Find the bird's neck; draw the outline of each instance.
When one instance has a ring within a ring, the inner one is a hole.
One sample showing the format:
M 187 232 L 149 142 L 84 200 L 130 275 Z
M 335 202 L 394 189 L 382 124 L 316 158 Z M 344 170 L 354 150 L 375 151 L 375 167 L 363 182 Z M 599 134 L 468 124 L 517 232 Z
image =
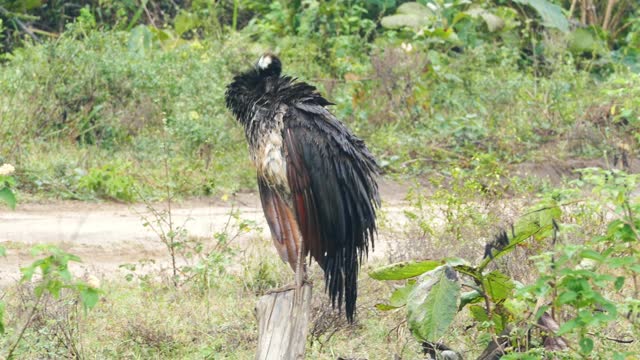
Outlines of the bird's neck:
M 226 105 L 234 114 L 238 121 L 246 127 L 260 107 L 264 107 L 267 103 L 266 98 L 273 89 L 278 80 L 278 77 L 263 77 L 253 70 L 239 75 L 235 77 L 233 82 L 227 87 L 226 96 Z

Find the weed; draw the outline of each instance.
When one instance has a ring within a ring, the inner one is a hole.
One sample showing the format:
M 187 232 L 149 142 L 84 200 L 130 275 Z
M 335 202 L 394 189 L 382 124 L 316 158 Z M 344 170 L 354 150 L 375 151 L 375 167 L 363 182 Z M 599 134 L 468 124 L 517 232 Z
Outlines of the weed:
M 475 265 L 458 258 L 449 258 L 394 264 L 373 271 L 370 275 L 377 280 L 410 280 L 393 292 L 388 302 L 377 305 L 380 310 L 391 310 L 406 306 L 408 324 L 414 336 L 432 348 L 444 335 L 456 315 L 466 308 L 477 323 L 478 337 L 486 339 L 489 344 L 480 358 L 490 353 L 502 354 L 529 353 L 539 353 L 539 348 L 544 348 L 546 352 L 563 351 L 577 357 L 608 354 L 614 357 L 626 356 L 630 351 L 622 346 L 604 345 L 611 341 L 621 344 L 628 343 L 625 338 L 638 331 L 630 312 L 623 316 L 619 310 L 633 311 L 637 306 L 639 260 L 637 245 L 640 238 L 636 229 L 640 223 L 637 214 L 639 207 L 630 196 L 637 183 L 637 176 L 621 172 L 596 169 L 584 169 L 582 180 L 575 182 L 579 186 L 589 185 L 597 196 L 589 199 L 572 198 L 577 192 L 552 193 L 519 218 L 510 232 L 502 232 L 486 246 L 484 259 Z M 562 222 L 562 209 L 576 201 L 596 203 L 612 217 L 591 239 L 571 244 L 557 245 L 561 238 L 571 236 L 573 226 Z M 490 270 L 488 265 L 528 242 L 546 241 L 554 246 L 534 257 L 539 274 L 529 285 L 524 285 L 499 270 Z M 531 340 L 531 329 L 542 329 L 541 339 Z M 463 287 L 469 290 L 463 293 Z
M 41 255 L 45 256 L 20 270 L 23 274 L 22 282 L 31 282 L 38 271 L 40 278 L 31 286 L 22 287 L 27 290 L 21 294 L 24 318 L 16 333 L 7 340 L 5 356 L 10 359 L 16 354 L 29 328 L 41 336 L 51 339 L 52 344 L 59 344 L 64 352 L 74 357 L 81 356 L 81 349 L 78 342 L 78 331 L 77 319 L 79 315 L 78 305 L 81 304 L 85 311 L 94 307 L 99 300 L 100 290 L 89 284 L 73 278 L 68 268 L 69 262 L 81 260 L 76 256 L 65 252 L 55 246 L 39 245 L 33 248 L 32 252 L 34 256 Z
M 90 169 L 89 172 L 78 180 L 78 186 L 79 190 L 87 191 L 98 197 L 114 200 L 118 200 L 128 202 L 135 200 L 135 194 L 134 192 L 135 180 L 127 174 L 131 165 L 127 164 L 122 165 L 118 164 L 113 165 L 106 165 L 99 168 Z
M 16 199 L 14 194 L 11 188 L 15 187 L 16 183 L 14 178 L 10 175 L 14 172 L 15 168 L 10 164 L 3 164 L 0 168 L 0 202 L 5 203 L 9 208 L 14 209 L 16 205 Z

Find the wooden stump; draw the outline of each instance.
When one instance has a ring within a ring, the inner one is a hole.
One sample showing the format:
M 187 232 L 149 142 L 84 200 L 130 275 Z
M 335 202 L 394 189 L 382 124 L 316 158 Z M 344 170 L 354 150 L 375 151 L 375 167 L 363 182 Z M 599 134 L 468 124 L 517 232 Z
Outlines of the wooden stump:
M 276 292 L 262 296 L 257 302 L 256 309 L 259 326 L 258 346 L 256 360 L 295 360 L 304 359 L 307 332 L 310 315 L 312 286 L 306 283 L 303 288 L 299 290 L 297 295 L 295 289 Z

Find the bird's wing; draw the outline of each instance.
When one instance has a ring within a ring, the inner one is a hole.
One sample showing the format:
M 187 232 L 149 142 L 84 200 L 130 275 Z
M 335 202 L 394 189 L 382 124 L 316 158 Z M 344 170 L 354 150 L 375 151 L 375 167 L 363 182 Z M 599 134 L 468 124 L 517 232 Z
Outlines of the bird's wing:
M 308 102 L 289 107 L 284 120 L 283 138 L 287 165 L 287 177 L 292 196 L 292 202 L 306 252 L 311 254 L 325 271 L 326 287 L 334 304 L 340 306 L 344 297 L 348 318 L 353 316 L 357 291 L 356 280 L 360 261 L 373 241 L 375 230 L 375 209 L 379 202 L 376 180 L 377 165 L 362 141 L 350 133 L 347 128 L 322 106 Z
M 283 261 L 288 262 L 295 271 L 297 262 L 300 244 L 302 243 L 301 236 L 293 210 L 283 198 L 281 193 L 270 187 L 262 177 L 258 176 L 258 182 L 260 195 L 264 214 L 272 234 L 272 238 L 275 246 L 279 254 Z

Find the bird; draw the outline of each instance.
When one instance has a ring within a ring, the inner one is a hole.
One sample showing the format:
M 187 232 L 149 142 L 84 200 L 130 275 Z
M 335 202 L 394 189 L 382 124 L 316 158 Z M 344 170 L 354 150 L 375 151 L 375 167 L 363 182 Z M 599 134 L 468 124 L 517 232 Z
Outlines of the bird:
M 295 274 L 295 286 L 302 287 L 307 280 L 306 258 L 314 259 L 324 272 L 325 291 L 329 296 L 333 308 L 341 312 L 343 303 L 347 320 L 353 323 L 356 306 L 358 273 L 360 265 L 373 247 L 377 235 L 376 215 L 381 203 L 378 188 L 379 166 L 363 140 L 354 135 L 328 108 L 332 103 L 326 99 L 311 85 L 290 76 L 282 75 L 282 61 L 274 54 L 269 52 L 262 55 L 256 63 L 247 70 L 236 75 L 226 87 L 225 98 L 226 106 L 243 127 L 251 159 L 257 171 L 257 181 L 263 210 L 275 246 L 282 260 L 290 265 Z

